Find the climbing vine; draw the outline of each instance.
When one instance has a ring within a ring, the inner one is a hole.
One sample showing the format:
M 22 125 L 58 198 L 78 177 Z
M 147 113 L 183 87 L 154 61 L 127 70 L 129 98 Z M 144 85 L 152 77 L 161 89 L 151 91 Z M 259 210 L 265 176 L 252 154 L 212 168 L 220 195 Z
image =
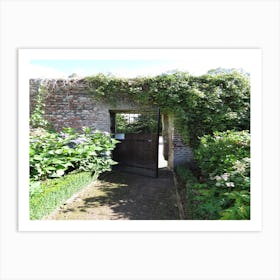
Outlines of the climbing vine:
M 38 90 L 38 93 L 35 98 L 35 104 L 34 109 L 30 117 L 30 126 L 33 128 L 46 128 L 49 124 L 47 120 L 43 116 L 45 112 L 44 110 L 45 106 L 44 99 L 46 95 L 47 91 L 46 87 L 42 86 L 40 86 Z
M 194 147 L 198 146 L 198 142 L 199 137 L 217 131 L 250 129 L 250 80 L 247 76 L 237 71 L 233 71 L 229 73 L 225 72 L 220 72 L 217 74 L 209 74 L 197 77 L 185 72 L 177 72 L 170 74 L 164 74 L 154 77 L 145 77 L 130 79 L 124 79 L 101 74 L 87 78 L 90 91 L 97 98 L 111 103 L 115 103 L 121 98 L 129 98 L 136 102 L 143 105 L 148 105 L 159 106 L 162 112 L 173 114 L 175 118 L 175 127 L 182 136 L 184 141 Z

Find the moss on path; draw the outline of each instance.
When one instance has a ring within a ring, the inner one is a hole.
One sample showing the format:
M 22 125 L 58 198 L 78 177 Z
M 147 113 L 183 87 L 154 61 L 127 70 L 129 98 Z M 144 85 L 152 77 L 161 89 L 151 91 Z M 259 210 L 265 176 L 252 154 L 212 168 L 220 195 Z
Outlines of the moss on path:
M 114 172 L 109 173 L 101 177 L 97 182 L 93 183 L 77 194 L 50 216 L 46 219 L 63 220 L 174 220 L 179 219 L 175 191 L 172 174 L 168 169 L 160 169 L 159 178 L 150 178 L 128 173 Z

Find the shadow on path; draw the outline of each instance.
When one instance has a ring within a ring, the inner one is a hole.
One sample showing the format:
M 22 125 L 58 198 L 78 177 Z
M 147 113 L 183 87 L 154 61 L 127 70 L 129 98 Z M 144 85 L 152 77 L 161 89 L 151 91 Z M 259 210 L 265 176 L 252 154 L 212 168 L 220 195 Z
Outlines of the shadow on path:
M 55 214 L 51 216 L 51 219 L 84 220 L 174 220 L 179 219 L 175 191 L 172 174 L 167 168 L 159 169 L 159 178 L 151 178 L 138 175 L 114 171 L 101 176 L 97 182 L 86 188 L 76 195 L 74 199 L 63 205 Z

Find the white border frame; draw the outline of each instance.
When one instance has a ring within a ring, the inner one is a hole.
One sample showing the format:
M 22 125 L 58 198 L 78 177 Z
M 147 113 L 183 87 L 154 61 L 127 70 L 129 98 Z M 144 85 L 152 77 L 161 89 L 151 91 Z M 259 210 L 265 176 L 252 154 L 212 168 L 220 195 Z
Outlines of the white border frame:
M 280 5 L 279 0 L 183 0 L 122 1 L 75 0 L 0 0 L 0 35 L 1 39 L 0 58 L 1 89 L 0 96 L 0 123 L 1 127 L 0 178 L 0 280 L 90 280 L 94 279 L 141 280 L 188 280 L 280 280 L 280 244 L 279 141 L 280 101 L 279 97 L 280 53 Z M 263 114 L 263 158 L 262 170 L 263 178 L 263 230 L 258 232 L 94 232 L 18 232 L 17 222 L 18 156 L 18 130 L 17 63 L 16 58 L 17 48 L 32 48 L 107 48 L 136 47 L 140 48 L 177 47 L 185 48 L 230 47 L 234 48 L 259 47 L 263 50 L 263 98 L 262 102 Z
M 18 85 L 19 109 L 18 119 L 19 125 L 19 207 L 18 212 L 19 224 L 18 231 L 78 231 L 120 231 L 260 231 L 262 228 L 262 200 L 261 196 L 262 192 L 262 159 L 261 155 L 262 151 L 262 128 L 260 124 L 262 123 L 262 90 L 262 67 L 261 63 L 262 55 L 261 49 L 256 48 L 246 49 L 233 49 L 225 48 L 209 49 L 203 48 L 199 49 L 186 49 L 181 48 L 177 49 L 18 49 L 18 75 L 19 81 Z M 191 53 L 195 56 L 201 56 L 203 57 L 219 55 L 236 55 L 247 54 L 247 58 L 251 65 L 251 167 L 251 220 L 247 221 L 196 221 L 188 220 L 166 221 L 108 221 L 104 220 L 100 221 L 93 220 L 87 221 L 51 221 L 47 220 L 39 221 L 29 221 L 28 178 L 29 161 L 28 163 L 29 137 L 29 78 L 32 78 L 30 70 L 30 60 L 41 59 L 143 59 L 179 59 Z

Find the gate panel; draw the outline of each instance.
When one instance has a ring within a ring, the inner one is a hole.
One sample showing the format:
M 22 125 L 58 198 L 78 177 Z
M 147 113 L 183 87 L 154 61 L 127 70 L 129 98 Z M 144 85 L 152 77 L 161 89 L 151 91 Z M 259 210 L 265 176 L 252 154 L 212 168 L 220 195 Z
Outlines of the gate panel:
M 123 133 L 125 138 L 118 141 L 121 141 L 117 145 L 113 153 L 113 159 L 119 163 L 114 167 L 118 170 L 135 173 L 141 175 L 154 177 L 158 177 L 158 150 L 159 128 L 159 111 L 157 115 L 153 113 L 153 116 L 158 123 L 156 129 L 150 133 Z
M 158 160 L 157 162 L 158 154 L 158 134 L 125 134 L 125 139 L 120 142 L 117 146 L 114 152 L 114 159 L 118 162 L 119 168 L 124 171 L 129 171 L 134 172 L 138 174 L 155 177 L 157 176 Z

